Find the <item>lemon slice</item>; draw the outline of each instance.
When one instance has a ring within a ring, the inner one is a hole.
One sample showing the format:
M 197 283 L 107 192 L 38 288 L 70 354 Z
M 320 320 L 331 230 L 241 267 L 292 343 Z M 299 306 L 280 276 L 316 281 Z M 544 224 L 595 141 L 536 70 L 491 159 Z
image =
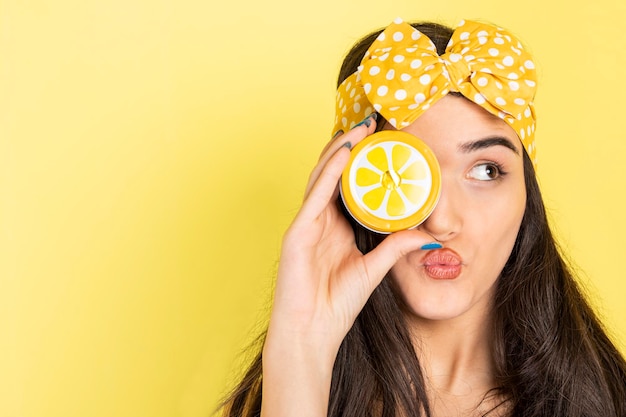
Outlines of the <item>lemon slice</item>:
M 381 131 L 370 136 L 355 146 L 351 153 L 351 157 L 342 175 L 340 186 L 340 193 L 345 206 L 358 223 L 370 230 L 385 234 L 418 226 L 429 216 L 435 207 L 439 198 L 441 186 L 441 177 L 439 165 L 432 150 L 422 141 L 410 134 L 399 131 Z

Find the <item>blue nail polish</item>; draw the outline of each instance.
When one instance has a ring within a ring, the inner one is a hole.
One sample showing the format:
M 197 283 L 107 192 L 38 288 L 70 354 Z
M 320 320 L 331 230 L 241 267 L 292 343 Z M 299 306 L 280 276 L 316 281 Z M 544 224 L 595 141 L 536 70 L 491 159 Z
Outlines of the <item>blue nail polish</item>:
M 364 119 L 360 122 L 353 126 L 352 129 L 359 127 L 357 126 L 365 125 L 368 127 L 370 126 L 372 122 L 371 119 L 377 120 L 377 113 L 373 113 L 369 115 Z
M 367 118 L 353 126 L 352 130 L 353 129 L 356 128 L 362 125 L 366 125 L 368 128 L 371 124 L 371 122 L 369 118 L 369 117 Z
M 425 250 L 440 249 L 444 247 L 439 243 L 435 242 L 434 242 L 423 245 L 421 248 L 421 250 Z
M 350 149 L 352 148 L 352 146 L 351 142 L 347 141 L 349 142 L 345 142 L 342 146 L 347 148 Z

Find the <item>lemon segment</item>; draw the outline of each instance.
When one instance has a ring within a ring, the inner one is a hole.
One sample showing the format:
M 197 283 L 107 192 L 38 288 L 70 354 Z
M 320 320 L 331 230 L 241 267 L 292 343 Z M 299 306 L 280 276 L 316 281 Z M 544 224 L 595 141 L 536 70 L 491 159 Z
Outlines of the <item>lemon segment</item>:
M 412 152 L 411 148 L 405 146 L 401 146 L 397 145 L 392 148 L 392 161 L 394 170 L 399 171 L 403 168 L 411 156 Z
M 408 166 L 402 173 L 403 178 L 410 180 L 410 179 L 415 180 L 423 179 L 427 177 L 428 173 L 427 171 L 428 167 L 424 166 L 425 165 L 416 161 Z
M 420 186 L 408 183 L 403 183 L 400 187 L 403 193 L 413 206 L 422 201 L 426 198 L 425 193 L 426 192 L 425 188 Z
M 394 217 L 401 216 L 405 214 L 407 208 L 398 191 L 394 190 L 394 191 L 390 193 L 389 199 L 387 205 L 387 213 L 390 217 Z
M 342 176 L 340 185 L 341 197 L 349 213 L 364 227 L 379 233 L 387 233 L 415 227 L 424 221 L 433 210 L 439 198 L 441 185 L 439 165 L 433 153 L 424 142 L 405 132 L 397 131 L 383 131 L 371 135 L 353 148 L 350 160 Z
M 384 172 L 388 170 L 388 160 L 387 155 L 384 149 L 380 147 L 373 147 L 366 155 L 367 159 L 373 166 L 377 168 L 381 171 Z
M 380 209 L 381 205 L 385 198 L 386 190 L 382 187 L 377 187 L 363 195 L 362 199 L 364 204 L 373 212 L 375 212 Z
M 366 187 L 374 185 L 379 183 L 381 179 L 380 174 L 375 172 L 370 169 L 366 168 L 358 168 L 356 174 L 356 179 L 355 179 L 357 186 L 362 187 Z

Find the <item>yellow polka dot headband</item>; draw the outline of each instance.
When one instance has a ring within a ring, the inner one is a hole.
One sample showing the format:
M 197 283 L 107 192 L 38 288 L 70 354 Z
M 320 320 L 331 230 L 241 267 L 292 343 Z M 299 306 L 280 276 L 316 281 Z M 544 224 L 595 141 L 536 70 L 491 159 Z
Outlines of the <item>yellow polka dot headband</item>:
M 462 21 L 454 31 L 443 55 L 438 55 L 435 46 L 428 37 L 400 19 L 396 19 L 376 39 L 365 54 L 357 71 L 342 82 L 337 91 L 335 131 L 349 129 L 375 110 L 397 129 L 401 129 L 414 121 L 435 102 L 452 91 L 459 92 L 467 98 L 502 119 L 516 131 L 532 161 L 536 160 L 534 143 L 535 117 L 533 101 L 536 89 L 536 72 L 531 56 L 514 36 L 504 29 L 475 21 Z

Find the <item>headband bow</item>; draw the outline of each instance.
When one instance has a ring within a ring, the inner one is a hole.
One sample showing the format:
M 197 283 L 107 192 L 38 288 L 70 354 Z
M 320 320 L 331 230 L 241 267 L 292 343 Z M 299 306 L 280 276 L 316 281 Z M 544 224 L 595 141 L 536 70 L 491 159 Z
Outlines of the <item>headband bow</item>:
M 473 21 L 462 21 L 454 31 L 443 55 L 438 55 L 435 46 L 429 38 L 400 19 L 396 19 L 376 39 L 365 54 L 357 71 L 342 82 L 337 91 L 335 130 L 350 128 L 376 110 L 394 127 L 400 129 L 412 123 L 435 102 L 452 91 L 459 92 L 467 98 L 502 119 L 516 131 L 531 159 L 535 160 L 534 132 L 535 128 L 535 118 L 533 101 L 536 89 L 536 72 L 531 56 L 517 39 L 504 29 Z

